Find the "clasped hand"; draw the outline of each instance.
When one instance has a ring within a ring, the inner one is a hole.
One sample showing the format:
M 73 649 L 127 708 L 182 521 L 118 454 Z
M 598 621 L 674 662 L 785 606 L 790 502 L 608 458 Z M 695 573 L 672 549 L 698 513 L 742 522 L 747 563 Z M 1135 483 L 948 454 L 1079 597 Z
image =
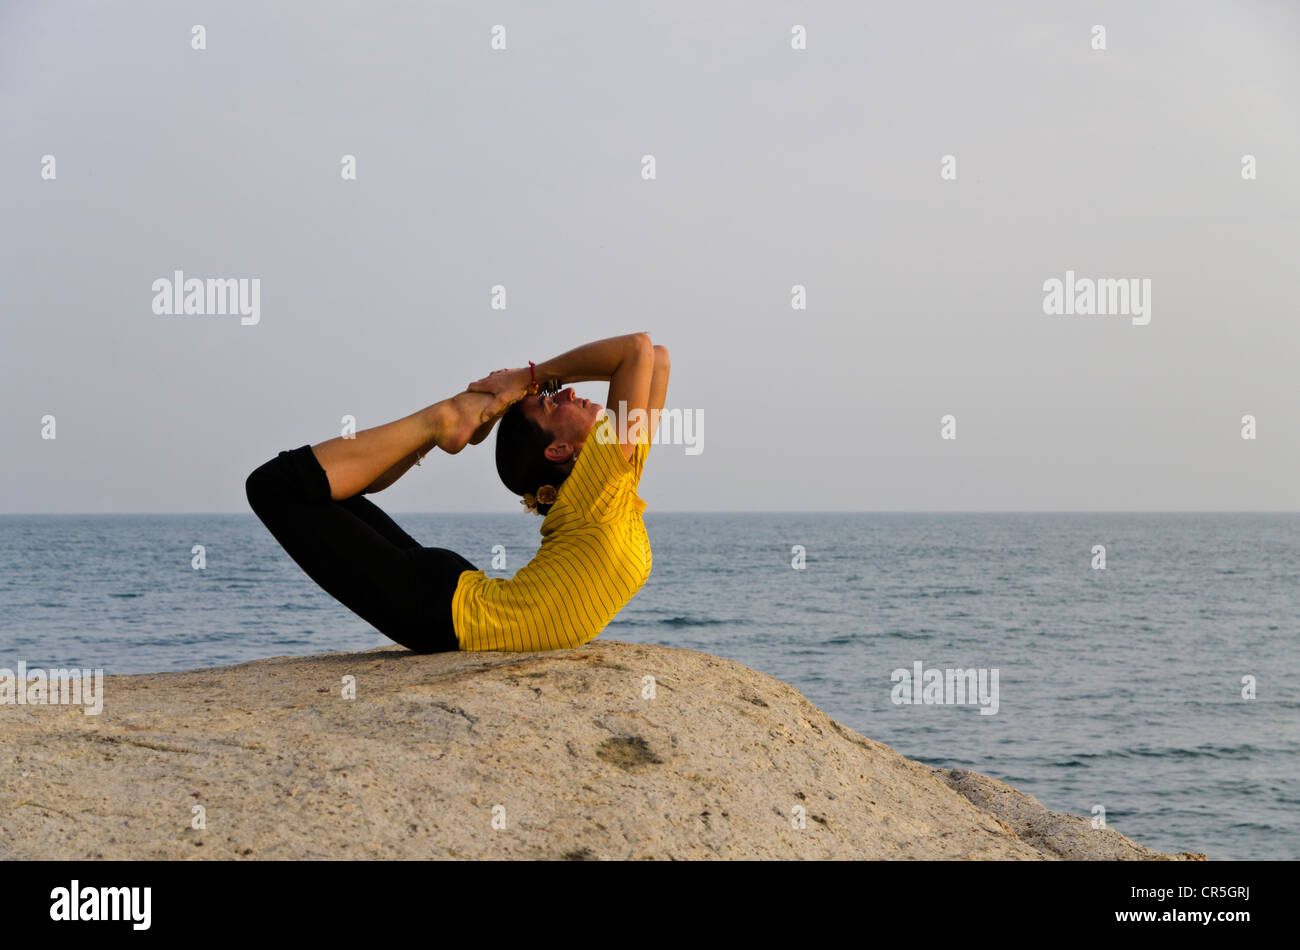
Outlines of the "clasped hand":
M 518 369 L 499 369 L 480 379 L 470 383 L 466 391 L 490 394 L 495 398 L 483 411 L 480 422 L 486 423 L 496 420 L 512 405 L 527 395 L 532 381 L 530 370 L 526 367 Z

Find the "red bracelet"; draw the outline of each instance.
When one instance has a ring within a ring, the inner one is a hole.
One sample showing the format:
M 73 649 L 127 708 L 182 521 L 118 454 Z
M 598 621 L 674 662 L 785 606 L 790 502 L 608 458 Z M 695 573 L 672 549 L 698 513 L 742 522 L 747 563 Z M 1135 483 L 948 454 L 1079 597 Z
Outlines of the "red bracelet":
M 561 386 L 561 378 L 555 378 L 548 379 L 545 384 L 539 385 L 535 377 L 535 362 L 529 361 L 531 383 L 528 390 L 530 394 L 534 394 L 540 391 L 549 394 L 554 394 L 558 392 Z

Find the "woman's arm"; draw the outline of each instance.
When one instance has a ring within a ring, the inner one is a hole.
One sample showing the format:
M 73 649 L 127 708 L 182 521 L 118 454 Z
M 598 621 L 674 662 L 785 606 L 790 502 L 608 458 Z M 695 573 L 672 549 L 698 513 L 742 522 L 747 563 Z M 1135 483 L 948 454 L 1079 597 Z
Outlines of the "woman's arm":
M 562 384 L 589 381 L 613 380 L 621 368 L 626 368 L 628 362 L 638 360 L 653 350 L 648 333 L 635 333 L 600 340 L 580 346 L 536 365 L 534 373 L 539 384 L 555 378 Z M 481 421 L 486 423 L 500 416 L 508 407 L 526 394 L 531 378 L 529 369 L 525 367 L 504 372 L 499 371 L 469 384 L 467 391 L 490 393 L 496 397 L 483 413 Z M 608 400 L 614 402 L 616 393 Z
M 651 347 L 649 334 L 642 332 L 603 339 L 577 347 L 537 365 L 535 370 L 538 381 L 554 378 L 565 384 L 587 381 L 611 381 L 629 357 L 635 358 Z
M 610 380 L 609 393 L 605 407 L 616 432 L 621 433 L 620 447 L 625 458 L 631 459 L 639 442 L 650 440 L 652 436 L 651 419 L 649 411 L 651 390 L 656 360 L 655 348 L 647 334 L 639 334 Z
M 649 409 L 651 417 L 651 438 L 658 426 L 659 416 L 665 404 L 671 366 L 668 349 L 661 345 L 654 345 L 654 365 L 650 388 L 649 403 Z

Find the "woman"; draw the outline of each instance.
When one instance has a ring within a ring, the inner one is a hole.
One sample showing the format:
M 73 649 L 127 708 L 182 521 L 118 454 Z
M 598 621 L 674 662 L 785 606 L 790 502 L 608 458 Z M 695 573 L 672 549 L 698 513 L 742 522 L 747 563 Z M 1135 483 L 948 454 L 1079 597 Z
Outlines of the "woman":
M 466 391 L 388 424 L 280 453 L 248 476 L 246 490 L 250 506 L 294 560 L 326 591 L 396 642 L 420 653 L 465 650 L 530 651 L 574 647 L 593 639 L 644 583 L 651 569 L 651 553 L 641 516 L 645 505 L 636 492 L 654 428 L 637 422 L 657 418 L 664 404 L 670 367 L 667 350 L 640 333 L 591 342 L 528 368 L 500 370 L 470 384 Z M 529 509 L 544 516 L 539 552 L 512 578 L 491 578 L 455 551 L 420 545 L 363 495 L 386 489 L 435 446 L 453 455 L 484 440 L 500 418 L 495 460 L 502 481 Z M 608 380 L 608 411 L 560 387 L 569 382 Z

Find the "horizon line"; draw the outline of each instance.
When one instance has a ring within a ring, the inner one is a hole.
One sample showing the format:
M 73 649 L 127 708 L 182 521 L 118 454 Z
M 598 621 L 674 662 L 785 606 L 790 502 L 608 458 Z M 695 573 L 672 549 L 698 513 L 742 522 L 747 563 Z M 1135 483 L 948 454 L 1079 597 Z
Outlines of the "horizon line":
M 965 515 L 988 514 L 1300 514 L 1300 509 L 818 509 L 796 510 L 750 509 L 720 510 L 655 509 L 646 513 L 661 514 L 721 515 L 745 514 L 792 515 L 827 514 L 835 515 L 856 514 L 932 515 L 941 514 Z M 170 512 L 133 511 L 125 512 L 0 512 L 0 517 L 77 517 L 153 516 L 166 517 L 195 516 L 257 516 L 251 511 L 204 511 Z M 523 513 L 509 510 L 469 511 L 385 510 L 391 515 L 507 515 Z

